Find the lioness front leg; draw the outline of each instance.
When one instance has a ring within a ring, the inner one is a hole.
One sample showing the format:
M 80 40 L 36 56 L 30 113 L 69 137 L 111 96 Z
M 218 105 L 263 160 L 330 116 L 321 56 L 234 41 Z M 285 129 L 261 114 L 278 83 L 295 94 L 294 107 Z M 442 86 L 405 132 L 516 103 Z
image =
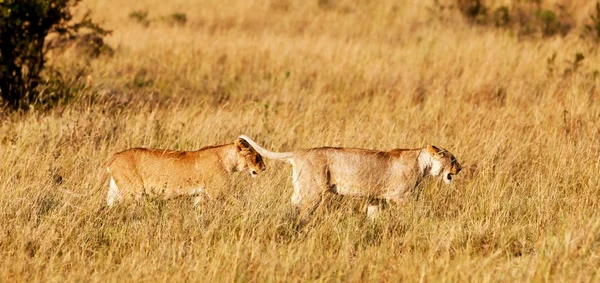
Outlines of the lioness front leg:
M 199 206 L 199 204 L 204 202 L 210 200 L 210 196 L 208 194 L 202 193 L 203 194 L 198 194 L 193 197 L 193 203 L 194 207 L 195 207 Z
M 205 187 L 201 184 L 195 184 L 194 188 L 189 190 L 184 194 L 187 194 L 192 197 L 194 207 L 196 207 L 201 203 L 206 200 L 210 200 L 210 197 L 206 191 L 205 192 Z

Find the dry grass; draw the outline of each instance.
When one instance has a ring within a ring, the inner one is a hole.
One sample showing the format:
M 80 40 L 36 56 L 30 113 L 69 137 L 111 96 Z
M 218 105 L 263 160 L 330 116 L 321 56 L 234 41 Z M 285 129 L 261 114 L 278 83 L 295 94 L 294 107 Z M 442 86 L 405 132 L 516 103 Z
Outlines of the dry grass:
M 431 2 L 305 1 L 278 0 L 234 1 L 112 1 L 86 0 L 82 5 L 93 10 L 97 19 L 115 31 L 106 41 L 116 49 L 114 56 L 90 59 L 70 51 L 52 56 L 53 65 L 79 84 L 78 100 L 50 111 L 32 111 L 25 114 L 4 114 L 0 129 L 0 177 L 0 278 L 22 281 L 169 281 L 173 280 L 226 281 L 419 281 L 598 281 L 600 261 L 600 105 L 597 46 L 579 37 L 577 28 L 565 37 L 517 38 L 510 31 L 469 25 L 459 16 L 447 15 L 441 20 L 430 12 Z M 356 200 L 336 199 L 317 214 L 310 227 L 297 234 L 290 225 L 291 166 L 267 160 L 267 172 L 254 182 L 239 174 L 234 191 L 208 206 L 193 208 L 191 200 L 151 201 L 104 209 L 107 186 L 105 162 L 113 152 L 135 146 L 193 150 L 205 145 L 227 143 L 244 132 L 276 151 L 325 145 L 383 149 L 421 146 L 431 143 L 450 149 L 465 168 L 450 187 L 433 180 L 421 184 L 422 194 L 405 206 L 388 209 L 375 223 L 369 223 Z M 589 1 L 568 1 L 575 20 L 584 21 L 591 10 Z M 575 73 L 564 74 L 578 51 L 586 56 Z M 133 11 L 149 11 L 147 27 L 128 16 Z M 177 11 L 187 14 L 186 24 L 175 24 L 168 17 Z M 553 74 L 549 74 L 547 59 L 557 53 Z

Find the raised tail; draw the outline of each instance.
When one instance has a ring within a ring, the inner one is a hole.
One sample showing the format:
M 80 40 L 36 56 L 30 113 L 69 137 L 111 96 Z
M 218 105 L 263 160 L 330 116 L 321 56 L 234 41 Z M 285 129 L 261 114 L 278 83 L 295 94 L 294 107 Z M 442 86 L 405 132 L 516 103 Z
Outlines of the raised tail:
M 238 138 L 242 139 L 248 142 L 258 153 L 267 158 L 271 159 L 288 161 L 290 159 L 294 156 L 294 152 L 276 152 L 270 151 L 262 147 L 249 137 L 245 135 L 240 135 Z

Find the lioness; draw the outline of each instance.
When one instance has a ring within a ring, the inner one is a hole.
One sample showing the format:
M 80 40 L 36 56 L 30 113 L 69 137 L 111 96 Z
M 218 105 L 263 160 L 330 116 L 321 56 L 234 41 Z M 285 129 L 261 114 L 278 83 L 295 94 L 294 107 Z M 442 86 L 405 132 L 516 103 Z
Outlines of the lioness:
M 255 177 L 266 168 L 261 156 L 245 140 L 238 139 L 231 144 L 204 147 L 197 151 L 177 151 L 157 149 L 135 148 L 116 153 L 109 161 L 107 170 L 111 176 L 106 202 L 109 207 L 116 202 L 128 197 L 138 199 L 144 195 L 159 196 L 166 199 L 182 195 L 193 196 L 195 205 L 205 197 L 210 198 L 210 192 L 220 186 L 228 186 L 228 173 L 247 170 L 251 176 Z
M 413 149 L 395 149 L 388 151 L 381 151 L 362 149 L 325 147 L 306 149 L 290 152 L 274 152 L 267 150 L 245 135 L 238 137 L 245 140 L 264 157 L 271 159 L 284 160 L 292 164 L 293 168 L 293 174 L 292 179 L 294 190 L 291 200 L 292 204 L 298 208 L 301 224 L 311 214 L 321 201 L 324 194 L 330 192 L 342 195 L 365 197 L 369 199 L 367 214 L 372 220 L 376 215 L 382 202 L 403 203 L 426 175 L 439 176 L 449 185 L 452 181 L 452 176 L 460 172 L 461 166 L 449 151 L 430 145 L 425 148 Z

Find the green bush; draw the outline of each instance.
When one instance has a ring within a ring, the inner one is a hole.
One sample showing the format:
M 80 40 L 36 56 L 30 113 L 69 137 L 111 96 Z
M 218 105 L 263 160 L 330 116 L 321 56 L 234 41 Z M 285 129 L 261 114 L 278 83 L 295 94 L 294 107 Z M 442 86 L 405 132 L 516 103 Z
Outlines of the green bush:
M 0 94 L 5 104 L 14 109 L 19 108 L 35 101 L 39 94 L 38 87 L 41 82 L 40 74 L 44 68 L 45 54 L 48 48 L 45 44 L 45 40 L 49 34 L 55 34 L 59 37 L 73 37 L 80 29 L 85 28 L 96 34 L 103 36 L 109 33 L 90 20 L 89 13 L 85 15 L 81 21 L 73 23 L 71 9 L 82 0 L 0 0 Z

